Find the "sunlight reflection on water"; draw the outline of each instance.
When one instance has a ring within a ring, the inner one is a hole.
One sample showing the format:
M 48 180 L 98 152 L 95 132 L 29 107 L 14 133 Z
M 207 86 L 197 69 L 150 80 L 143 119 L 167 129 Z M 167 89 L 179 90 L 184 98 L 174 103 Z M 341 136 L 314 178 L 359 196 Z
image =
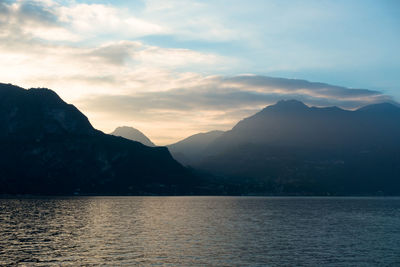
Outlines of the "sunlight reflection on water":
M 304 198 L 218 197 L 77 197 L 66 198 L 0 199 L 0 265 L 15 264 L 42 266 L 57 265 L 133 265 L 146 266 L 151 265 L 174 266 L 296 266 L 300 265 L 313 266 L 329 265 L 334 266 L 400 266 L 400 198 Z

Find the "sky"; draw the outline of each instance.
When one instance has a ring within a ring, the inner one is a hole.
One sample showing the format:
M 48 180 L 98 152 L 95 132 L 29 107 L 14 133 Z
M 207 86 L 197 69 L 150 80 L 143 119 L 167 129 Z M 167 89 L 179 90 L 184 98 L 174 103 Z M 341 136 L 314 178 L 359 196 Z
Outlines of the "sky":
M 213 130 L 229 130 L 240 120 L 281 99 L 298 99 L 309 105 L 322 106 L 339 106 L 350 110 L 370 103 L 400 100 L 400 1 L 394 0 L 311 0 L 307 1 L 263 0 L 242 1 L 236 0 L 133 0 L 129 1 L 73 0 L 0 0 L 0 82 L 18 85 L 26 88 L 43 87 L 53 89 L 67 102 L 76 105 L 89 119 L 94 127 L 108 133 L 118 126 L 132 126 L 142 131 L 157 145 L 169 144 L 195 133 Z

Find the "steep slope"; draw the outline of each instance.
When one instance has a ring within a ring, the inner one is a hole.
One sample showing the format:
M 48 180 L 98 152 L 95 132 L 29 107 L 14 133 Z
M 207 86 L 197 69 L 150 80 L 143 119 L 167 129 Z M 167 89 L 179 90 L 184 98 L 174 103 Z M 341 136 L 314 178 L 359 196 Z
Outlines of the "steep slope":
M 165 147 L 150 148 L 139 143 L 122 138 L 105 134 L 93 128 L 86 117 L 73 106 L 62 101 L 53 91 L 46 89 L 32 89 L 28 90 L 8 84 L 0 84 L 0 193 L 15 194 L 70 194 L 74 193 L 95 194 L 179 194 L 193 192 L 198 184 L 198 180 L 188 171 L 173 159 Z
M 202 158 L 193 166 L 220 175 L 245 179 L 253 178 L 270 187 L 267 191 L 280 191 L 292 193 L 373 194 L 380 192 L 391 194 L 400 194 L 400 108 L 388 103 L 368 106 L 355 111 L 348 111 L 335 107 L 323 108 L 309 107 L 298 101 L 281 101 L 272 106 L 267 107 L 258 113 L 239 122 L 232 130 L 228 131 L 214 141 L 203 153 Z
M 176 143 L 167 146 L 173 157 L 181 163 L 185 165 L 190 165 L 200 160 L 200 158 L 203 154 L 204 150 L 213 142 L 225 132 L 222 131 L 211 131 L 209 132 L 196 134 L 188 137 Z
M 117 127 L 111 134 L 111 135 L 123 137 L 130 140 L 139 142 L 147 146 L 154 147 L 155 147 L 155 144 L 146 136 L 143 133 L 136 129 L 132 127 L 123 126 L 121 127 Z

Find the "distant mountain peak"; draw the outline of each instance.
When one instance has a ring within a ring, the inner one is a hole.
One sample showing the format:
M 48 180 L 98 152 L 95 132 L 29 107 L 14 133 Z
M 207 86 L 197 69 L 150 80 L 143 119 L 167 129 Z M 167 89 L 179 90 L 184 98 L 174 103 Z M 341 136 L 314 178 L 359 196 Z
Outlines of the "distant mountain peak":
M 270 106 L 270 107 L 282 109 L 291 109 L 289 110 L 298 109 L 306 109 L 309 107 L 300 101 L 292 99 L 289 100 L 282 100 L 278 101 L 275 105 Z
M 140 131 L 132 127 L 126 126 L 120 126 L 122 127 L 117 127 L 111 134 L 116 136 L 120 136 L 130 140 L 136 141 L 141 143 L 147 146 L 154 147 L 156 146 L 149 138 Z
M 379 111 L 381 112 L 394 111 L 400 111 L 400 107 L 392 103 L 386 102 L 382 103 L 380 103 L 368 105 L 358 109 L 357 111 L 371 111 L 375 112 Z

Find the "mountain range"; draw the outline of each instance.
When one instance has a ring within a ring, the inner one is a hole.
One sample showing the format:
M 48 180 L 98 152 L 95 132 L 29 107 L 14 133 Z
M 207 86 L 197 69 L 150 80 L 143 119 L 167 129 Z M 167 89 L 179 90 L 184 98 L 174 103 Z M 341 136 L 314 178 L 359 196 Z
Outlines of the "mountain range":
M 191 194 L 199 184 L 198 178 L 172 158 L 167 148 L 163 147 L 149 147 L 124 138 L 105 134 L 93 128 L 87 118 L 74 106 L 66 103 L 53 91 L 41 88 L 28 90 L 8 84 L 0 84 L 0 194 L 136 194 Z
M 346 110 L 336 107 L 310 107 L 296 100 L 284 100 L 269 106 L 254 115 L 240 121 L 230 130 L 196 134 L 167 147 L 157 147 L 138 130 L 128 127 L 117 128 L 111 136 L 93 128 L 88 119 L 74 106 L 66 103 L 52 90 L 41 88 L 28 90 L 9 84 L 0 84 L 0 194 L 36 194 L 59 195 L 84 194 L 131 195 L 181 195 L 202 194 L 233 195 L 400 195 L 400 107 L 390 103 L 373 104 L 354 110 Z M 143 144 L 129 139 L 134 139 L 147 144 Z
M 197 156 L 181 162 L 204 172 L 238 181 L 248 181 L 253 186 L 257 184 L 259 192 L 271 192 L 289 194 L 400 194 L 400 108 L 394 104 L 386 103 L 369 105 L 353 111 L 341 109 L 337 107 L 309 107 L 303 103 L 295 100 L 286 100 L 267 107 L 256 114 L 240 121 L 230 130 L 220 134 L 217 138 L 211 138 L 206 142 L 190 153 Z M 180 154 L 187 154 L 186 150 L 173 144 L 171 153 L 180 161 Z M 185 142 L 186 147 L 191 147 L 189 143 Z

